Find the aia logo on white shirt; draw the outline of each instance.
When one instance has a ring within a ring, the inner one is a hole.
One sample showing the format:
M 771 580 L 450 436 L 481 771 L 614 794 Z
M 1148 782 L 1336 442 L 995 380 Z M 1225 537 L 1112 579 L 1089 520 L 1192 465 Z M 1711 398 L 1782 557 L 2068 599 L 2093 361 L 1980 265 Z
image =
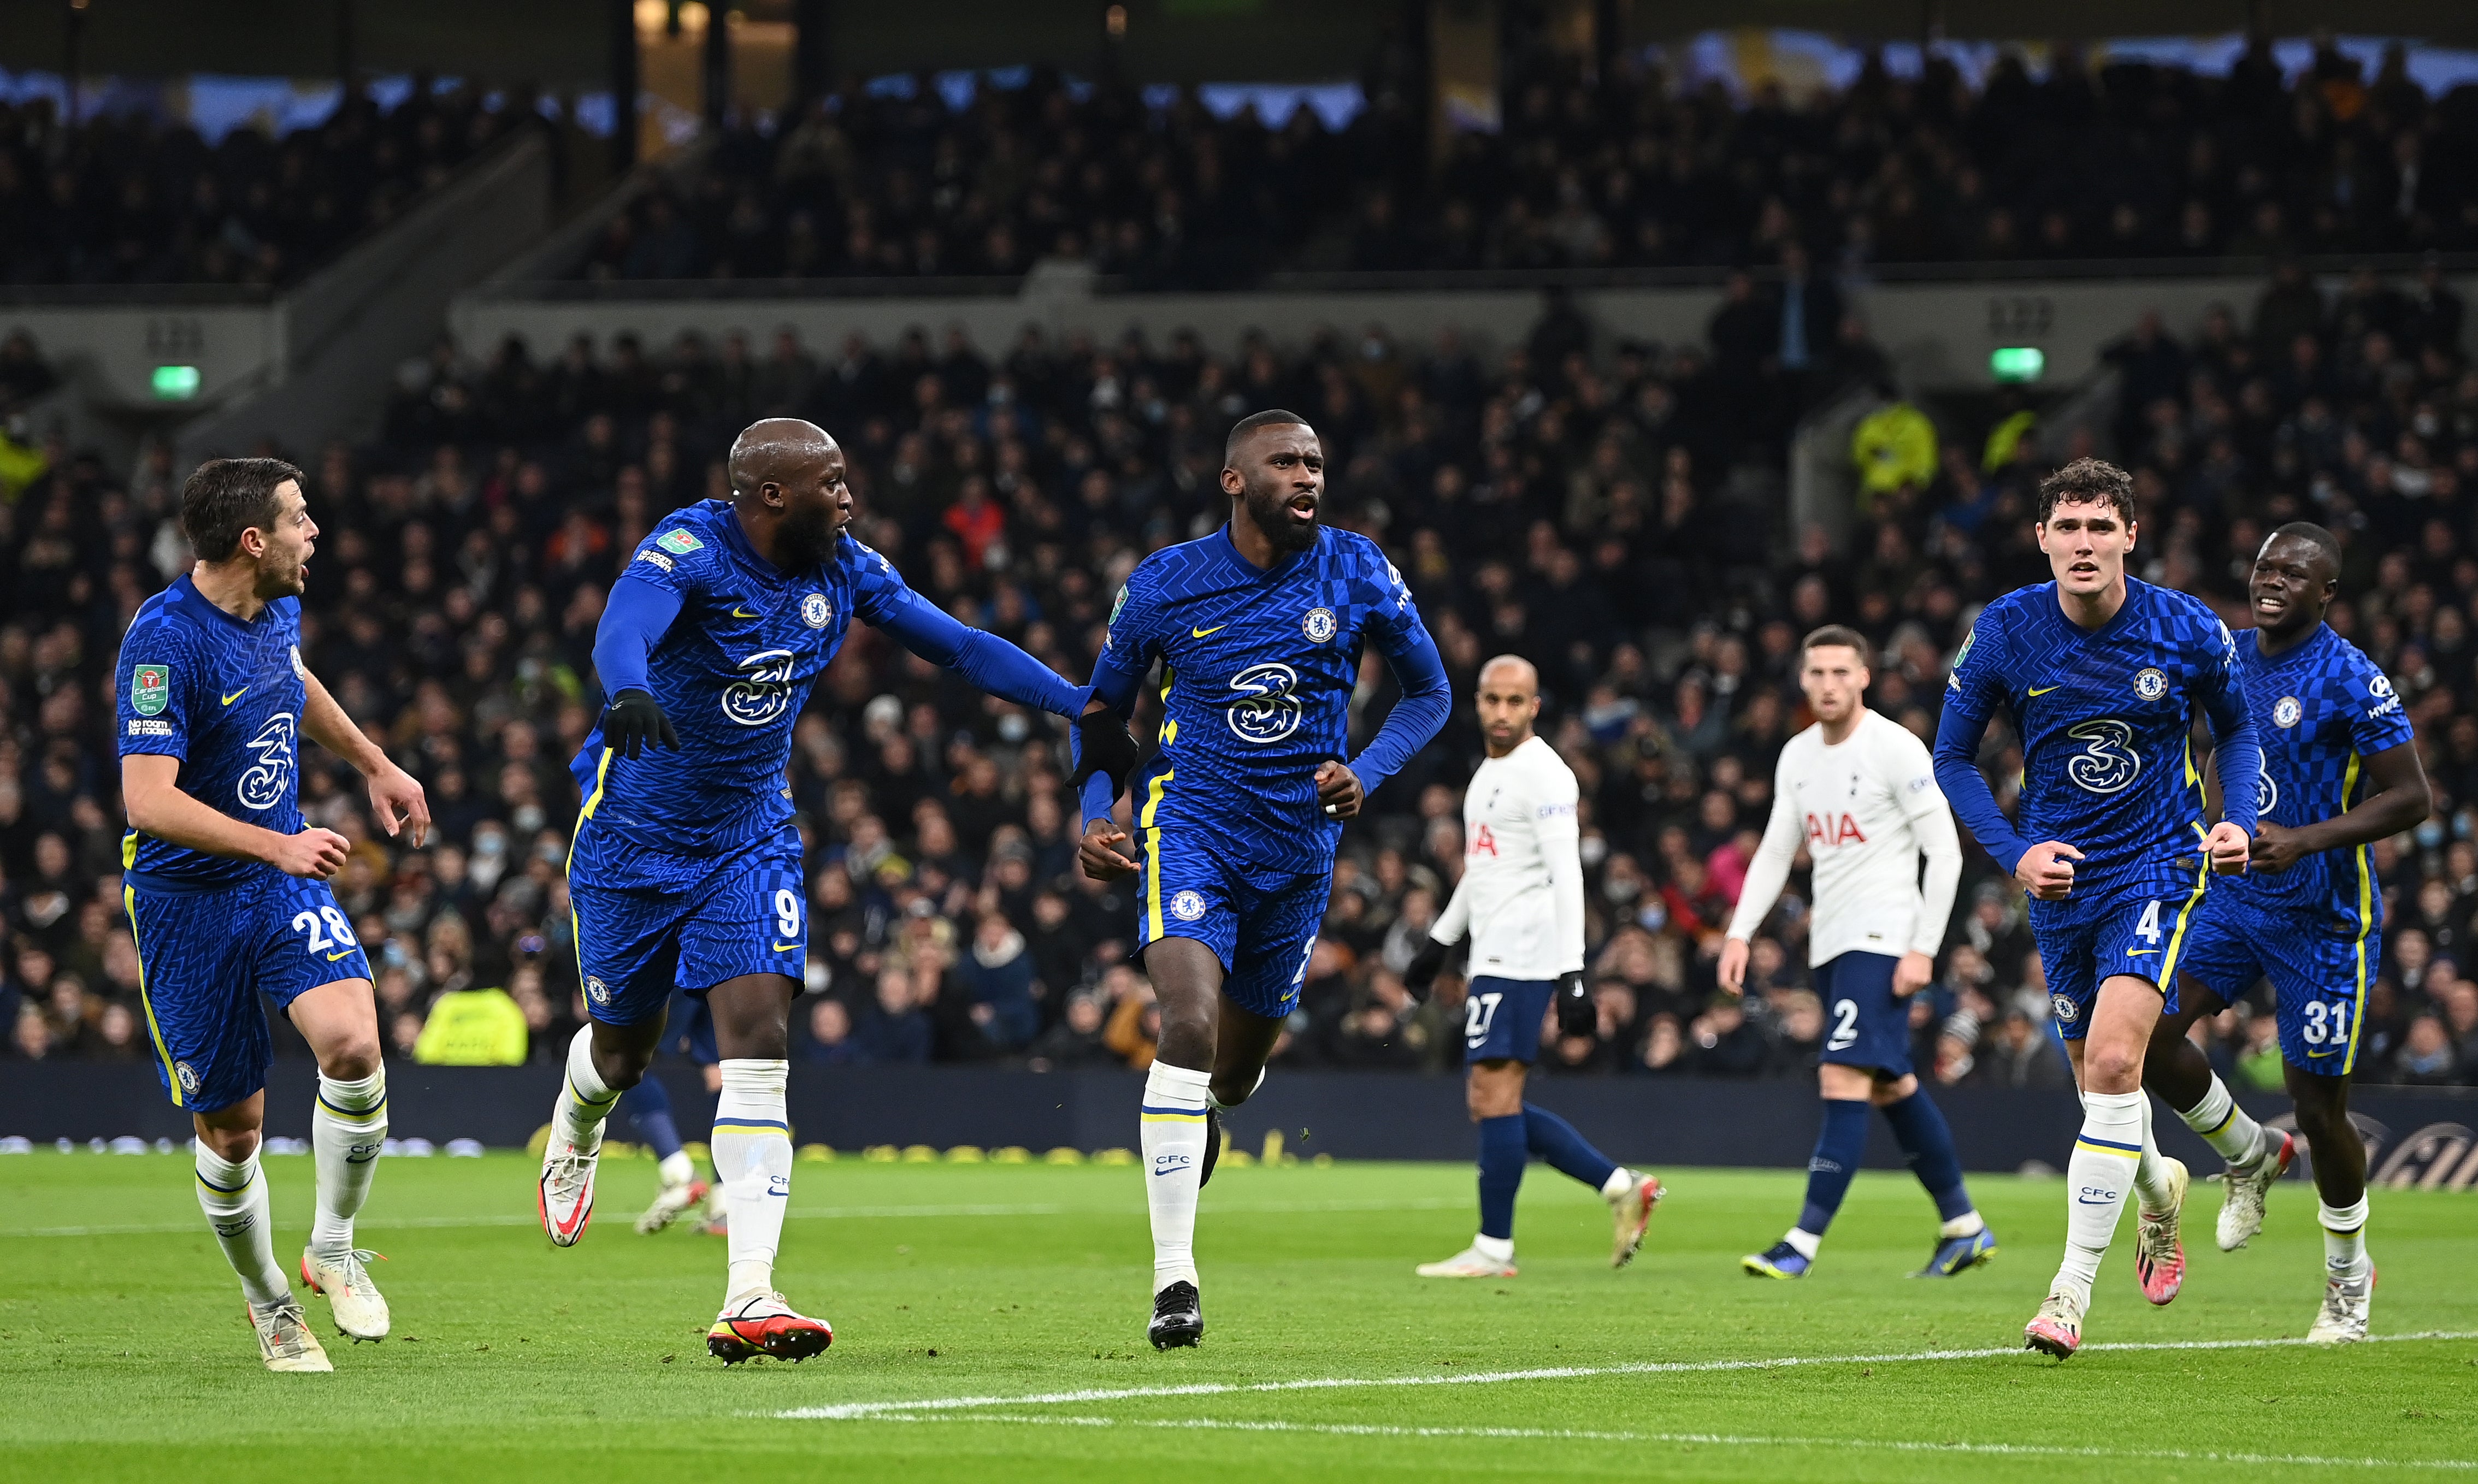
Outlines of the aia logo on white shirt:
M 1812 812 L 1805 816 L 1807 841 L 1810 847 L 1867 843 L 1866 838 L 1852 815 L 1845 812 L 1835 816 L 1829 813 L 1820 817 Z

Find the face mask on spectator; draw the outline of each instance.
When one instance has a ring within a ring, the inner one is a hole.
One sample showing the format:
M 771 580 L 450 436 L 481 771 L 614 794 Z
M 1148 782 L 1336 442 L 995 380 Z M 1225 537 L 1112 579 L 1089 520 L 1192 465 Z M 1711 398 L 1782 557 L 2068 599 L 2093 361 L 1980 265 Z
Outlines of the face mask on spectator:
M 1008 714 L 1000 717 L 998 724 L 999 735 L 1002 741 L 1010 744 L 1022 744 L 1029 734 L 1029 724 L 1022 715 Z

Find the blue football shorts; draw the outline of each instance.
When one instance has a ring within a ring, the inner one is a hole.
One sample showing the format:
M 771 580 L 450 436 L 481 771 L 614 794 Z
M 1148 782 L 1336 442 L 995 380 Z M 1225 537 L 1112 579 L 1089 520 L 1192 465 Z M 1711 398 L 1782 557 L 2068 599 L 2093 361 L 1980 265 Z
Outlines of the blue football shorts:
M 1823 1062 L 1874 1069 L 1895 1079 L 1913 1071 L 1909 1048 L 1909 1000 L 1893 995 L 1893 979 L 1899 957 L 1856 950 L 1842 953 L 1812 969 L 1815 992 L 1825 1010 L 1825 1034 L 1818 1059 Z
M 263 1089 L 274 1045 L 260 994 L 286 1008 L 304 992 L 331 982 L 371 979 L 371 966 L 327 881 L 289 876 L 270 869 L 231 887 L 186 893 L 124 886 L 124 899 L 140 961 L 141 1000 L 161 1079 L 174 1105 L 204 1114 L 238 1103 Z
M 2068 1042 L 2085 1038 L 2100 984 L 2121 974 L 2150 981 L 2163 995 L 2163 1013 L 2175 1014 L 2178 1006 L 2174 976 L 2200 895 L 2198 879 L 2179 895 L 2124 894 L 2101 902 L 2034 903 L 2031 924 L 2048 983 L 2057 1031 Z M 2072 908 L 2070 912 L 2038 909 Z
M 1557 981 L 1526 981 L 1479 975 L 1470 980 L 1466 994 L 1464 1037 L 1466 1065 L 1494 1060 L 1510 1060 L 1526 1064 L 1536 1061 L 1546 1017 L 1557 988 Z
M 2261 906 L 2233 889 L 2210 891 L 2189 925 L 2177 966 L 2180 972 L 2230 1004 L 2266 976 L 2273 984 L 2279 1044 L 2286 1063 L 2315 1075 L 2345 1076 L 2353 1072 L 2367 988 L 2380 969 L 2380 934 L 2337 931 L 2330 918 L 2319 914 Z
M 1330 869 L 1303 873 L 1273 869 L 1242 861 L 1221 843 L 1195 832 L 1148 831 L 1142 854 L 1138 951 L 1166 936 L 1191 938 L 1210 946 L 1226 971 L 1223 994 L 1245 1011 L 1267 1019 L 1284 1019 L 1297 1008 L 1308 960 L 1325 914 L 1330 886 Z
M 803 983 L 807 917 L 799 836 L 788 825 L 734 849 L 695 858 L 655 850 L 601 830 L 583 820 L 570 855 L 569 875 L 580 976 L 591 1018 L 608 1025 L 634 1025 L 662 1018 L 675 989 L 699 999 L 716 984 L 744 975 L 771 973 Z

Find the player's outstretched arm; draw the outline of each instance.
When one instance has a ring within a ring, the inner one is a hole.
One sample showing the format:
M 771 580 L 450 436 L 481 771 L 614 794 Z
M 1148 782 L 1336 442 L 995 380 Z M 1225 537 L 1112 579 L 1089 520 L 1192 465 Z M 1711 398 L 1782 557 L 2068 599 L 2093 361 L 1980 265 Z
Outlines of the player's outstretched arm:
M 1774 804 L 1759 847 L 1748 867 L 1715 970 L 1720 987 L 1732 994 L 1741 994 L 1753 937 L 1785 887 L 1800 841 L 1800 823 L 1784 770 L 1777 769 Z
M 1984 614 L 1950 675 L 1933 750 L 1934 775 L 1956 815 L 1988 854 L 2019 880 L 2032 846 L 2006 818 L 1976 761 L 1988 721 L 2003 695 L 2002 659 L 2006 637 L 1995 628 L 1994 616 Z
M 1083 714 L 1091 690 L 1071 685 L 1043 663 L 1003 638 L 969 627 L 899 585 L 888 592 L 869 594 L 880 598 L 864 616 L 892 635 L 915 654 L 959 673 L 978 689 L 1001 698 L 1073 719 Z
M 195 850 L 234 859 L 266 862 L 293 876 L 327 878 L 341 870 L 351 853 L 350 842 L 331 830 L 311 826 L 291 837 L 232 817 L 180 790 L 177 780 L 182 759 L 167 754 L 131 753 L 122 757 L 122 796 L 130 825 L 139 832 Z
M 2221 663 L 2206 668 L 2201 701 L 2214 740 L 2213 761 L 2221 785 L 2221 819 L 2207 834 L 2206 848 L 2213 870 L 2226 875 L 2247 869 L 2251 836 L 2258 824 L 2263 755 L 2235 668 L 2233 641 L 2224 641 Z
M 315 674 L 304 673 L 306 700 L 301 729 L 314 741 L 355 767 L 365 778 L 374 817 L 392 839 L 410 824 L 413 848 L 423 847 L 432 819 L 421 784 L 387 757 L 383 749 L 365 735 Z

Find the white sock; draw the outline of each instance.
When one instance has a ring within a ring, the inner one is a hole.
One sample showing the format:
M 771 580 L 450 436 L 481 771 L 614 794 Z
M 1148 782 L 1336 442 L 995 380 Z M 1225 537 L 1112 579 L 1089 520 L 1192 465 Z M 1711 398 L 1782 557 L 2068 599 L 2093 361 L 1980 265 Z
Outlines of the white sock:
M 666 1188 L 688 1185 L 694 1178 L 694 1163 L 684 1150 L 677 1150 L 662 1159 L 658 1166 L 659 1182 Z
M 2327 1270 L 2333 1276 L 2354 1279 L 2362 1275 L 2368 1266 L 2364 1228 L 2368 1218 L 2368 1200 L 2363 1194 L 2352 1206 L 2338 1208 L 2318 1202 L 2318 1219 L 2324 1230 Z
M 2152 1101 L 2148 1094 L 2137 1092 L 2135 1095 L 2139 1103 L 2140 1124 L 2140 1153 L 2133 1182 L 2143 1211 L 2163 1213 L 2172 1208 L 2174 1194 L 2164 1159 L 2157 1148 L 2154 1133 Z
M 1785 1234 L 1783 1241 L 1801 1255 L 1811 1261 L 1820 1249 L 1822 1235 L 1808 1232 L 1800 1228 L 1793 1228 Z
M 553 1138 L 564 1139 L 582 1152 L 592 1153 L 599 1150 L 604 1122 L 620 1094 L 602 1082 L 592 1057 L 592 1026 L 580 1026 L 568 1051 L 566 1079 L 556 1107 L 553 1124 Z
M 727 1302 L 754 1291 L 769 1291 L 786 1210 L 794 1154 L 786 1113 L 787 1060 L 727 1059 L 721 1061 L 721 1085 L 710 1142 L 717 1171 L 729 1195 Z
M 1509 1264 L 1513 1261 L 1514 1245 L 1512 1238 L 1496 1238 L 1477 1233 L 1472 1244 L 1473 1250 L 1496 1262 Z
M 2086 1305 L 2101 1261 L 2112 1240 L 2140 1156 L 2145 1094 L 2137 1091 L 2120 1094 L 2084 1094 L 2086 1118 L 2067 1166 L 2068 1220 L 2067 1243 L 2056 1284 L 2073 1291 Z
M 352 1249 L 354 1219 L 367 1199 L 388 1127 L 386 1079 L 382 1069 L 362 1079 L 343 1081 L 320 1075 L 312 1122 L 316 1192 L 311 1245 L 323 1259 L 340 1260 Z
M 2207 1094 L 2194 1107 L 2180 1113 L 2187 1125 L 2204 1138 L 2233 1167 L 2251 1166 L 2263 1154 L 2262 1125 L 2238 1105 L 2222 1080 L 2213 1073 Z
M 1605 1199 L 1615 1200 L 1632 1188 L 1637 1177 L 1634 1172 L 1625 1167 L 1616 1167 L 1600 1189 Z
M 1174 1067 L 1157 1060 L 1149 1071 L 1140 1110 L 1140 1146 L 1147 1172 L 1148 1203 L 1154 1247 L 1154 1293 L 1179 1281 L 1197 1283 L 1193 1239 L 1205 1141 L 1204 1114 L 1211 1081 L 1208 1072 Z
M 227 1162 L 200 1142 L 194 1150 L 198 1199 L 224 1254 L 240 1280 L 248 1303 L 263 1309 L 291 1299 L 288 1279 L 273 1255 L 268 1198 L 255 1148 L 242 1162 Z
M 1945 1239 L 1976 1235 L 1986 1228 L 1984 1220 L 1975 1209 L 1941 1223 L 1939 1237 Z

